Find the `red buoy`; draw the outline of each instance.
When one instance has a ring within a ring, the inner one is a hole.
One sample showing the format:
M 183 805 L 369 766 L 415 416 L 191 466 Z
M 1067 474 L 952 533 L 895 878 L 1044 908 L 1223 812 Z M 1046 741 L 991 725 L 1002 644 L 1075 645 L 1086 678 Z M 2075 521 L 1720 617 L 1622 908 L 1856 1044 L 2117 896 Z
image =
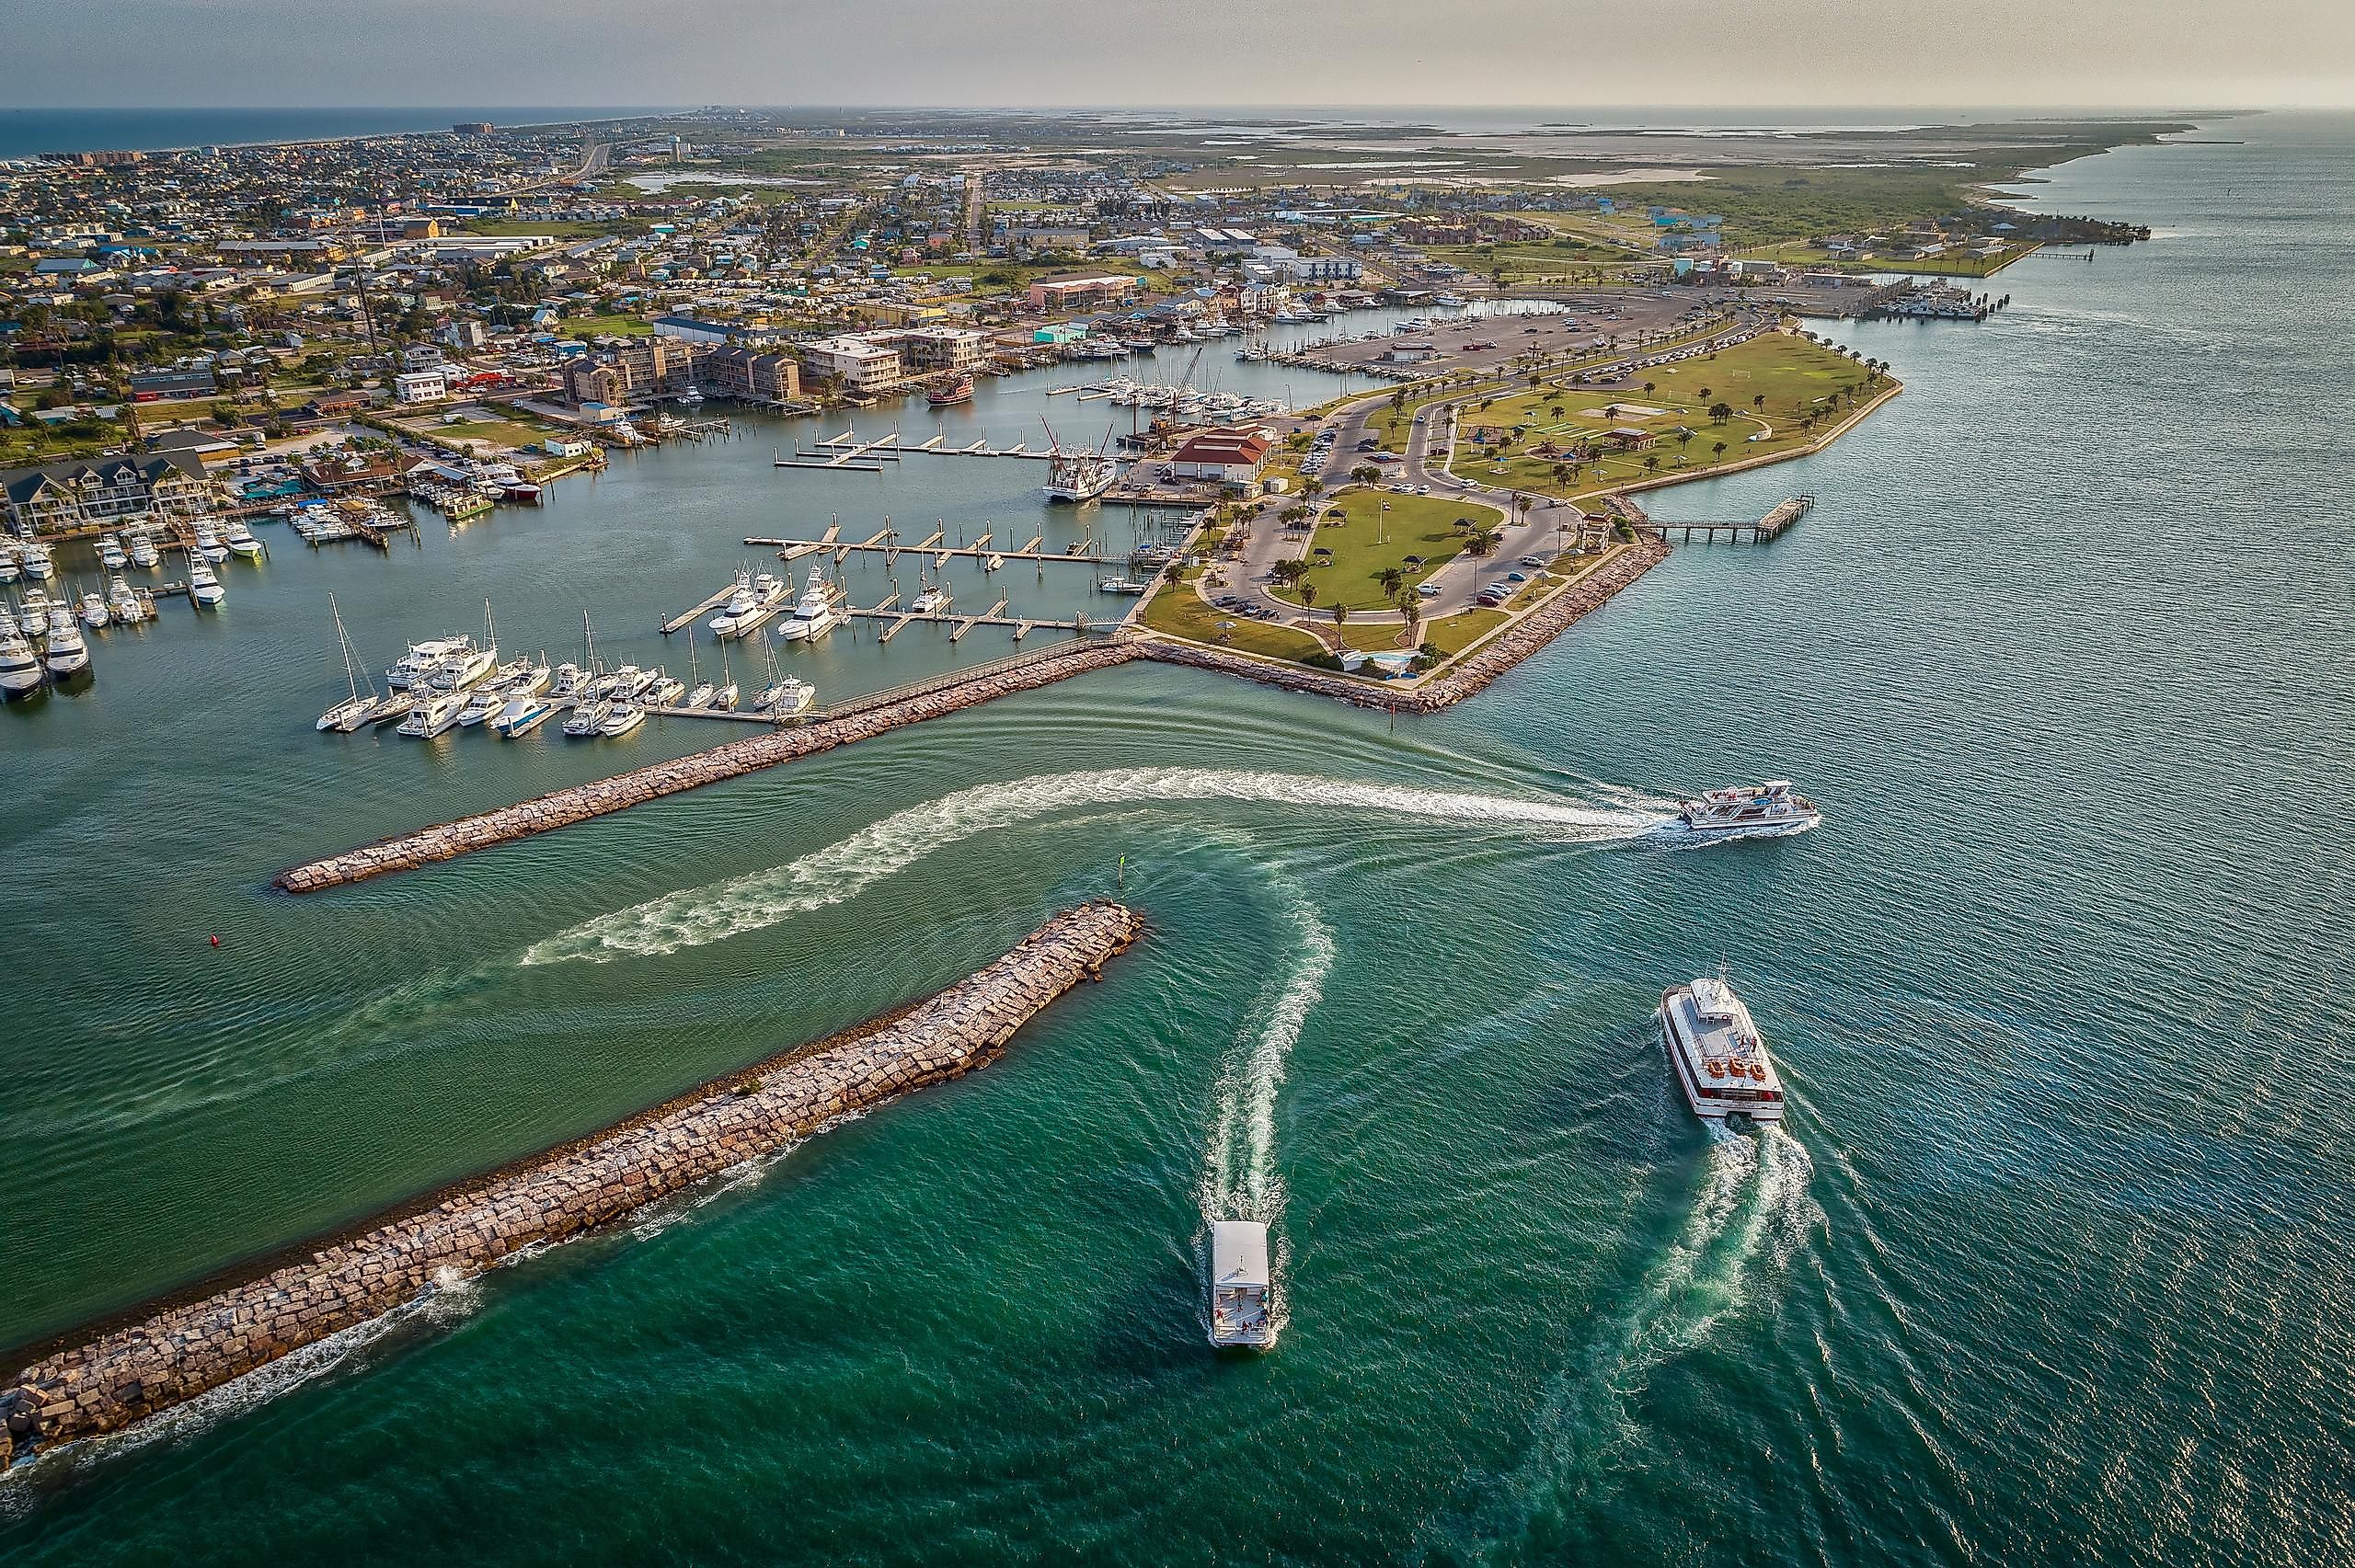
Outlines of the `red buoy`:
M 210 936 L 210 943 L 212 946 L 216 947 L 220 946 L 220 940 L 216 933 Z

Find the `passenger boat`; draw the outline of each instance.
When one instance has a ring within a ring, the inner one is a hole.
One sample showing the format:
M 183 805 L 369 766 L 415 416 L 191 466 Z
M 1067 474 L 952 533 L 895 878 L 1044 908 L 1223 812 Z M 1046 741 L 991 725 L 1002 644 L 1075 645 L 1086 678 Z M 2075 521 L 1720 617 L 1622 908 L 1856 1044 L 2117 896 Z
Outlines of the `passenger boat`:
M 194 605 L 209 608 L 218 606 L 225 597 L 225 591 L 205 557 L 192 552 L 189 559 L 188 592 Z
M 412 692 L 412 707 L 398 727 L 397 733 L 404 736 L 429 738 L 440 736 L 457 725 L 467 699 L 463 692 L 425 690 Z
M 646 716 L 647 708 L 636 703 L 626 701 L 612 704 L 598 727 L 598 734 L 605 738 L 617 738 L 627 734 L 642 724 Z
M 1212 1225 L 1212 1264 L 1210 1287 L 1211 1344 L 1223 1348 L 1264 1348 L 1273 1343 L 1276 1329 L 1270 1310 L 1270 1276 L 1267 1225 L 1258 1221 L 1222 1220 Z
M 1784 1093 L 1767 1049 L 1748 1010 L 1721 974 L 1664 990 L 1660 1010 L 1663 1041 L 1688 1104 L 1697 1116 L 1713 1120 L 1746 1118 L 1754 1124 L 1780 1120 L 1784 1113 Z
M 576 706 L 563 727 L 563 733 L 569 738 L 592 738 L 598 735 L 613 704 L 602 700 L 591 700 Z
M 60 615 L 52 620 L 45 650 L 45 663 L 52 675 L 62 678 L 86 669 L 90 662 L 87 646 L 70 615 Z
M 792 613 L 776 630 L 777 638 L 787 641 L 816 641 L 842 623 L 843 618 L 836 605 L 837 591 L 820 571 L 813 569 L 805 582 L 803 591 Z
M 960 374 L 945 384 L 934 387 L 927 394 L 927 404 L 934 407 L 946 407 L 970 403 L 974 395 L 974 380 L 970 374 Z
M 110 571 L 122 569 L 128 563 L 128 558 L 118 537 L 111 532 L 100 535 L 97 547 L 98 557 L 102 566 Z
M 38 688 L 43 681 L 41 665 L 31 646 L 12 623 L 0 633 L 0 692 L 13 696 L 25 694 Z
M 1684 804 L 1679 815 L 1687 831 L 1711 837 L 1776 836 L 1804 831 L 1819 824 L 1821 814 L 1812 803 L 1797 794 L 1788 781 L 1767 781 L 1753 786 L 1735 786 L 1711 790 Z

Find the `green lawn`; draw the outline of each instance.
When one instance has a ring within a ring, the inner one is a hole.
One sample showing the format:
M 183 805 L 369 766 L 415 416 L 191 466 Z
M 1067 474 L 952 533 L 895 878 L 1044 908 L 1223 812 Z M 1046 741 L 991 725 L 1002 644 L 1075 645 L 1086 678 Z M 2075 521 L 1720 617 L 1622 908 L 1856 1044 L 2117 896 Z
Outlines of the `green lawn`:
M 653 327 L 639 316 L 626 315 L 605 315 L 563 320 L 557 325 L 563 334 L 583 338 L 597 336 L 651 336 Z
M 1154 629 L 1198 642 L 1296 661 L 1327 650 L 1322 642 L 1300 631 L 1225 614 L 1204 602 L 1192 589 L 1193 573 L 1189 572 L 1185 581 L 1165 585 L 1144 609 L 1143 623 Z
M 1474 609 L 1425 623 L 1422 631 L 1423 640 L 1438 649 L 1442 656 L 1451 658 L 1460 653 L 1472 643 L 1504 623 L 1508 616 L 1502 610 Z
M 1502 522 L 1502 515 L 1491 508 L 1455 498 L 1396 494 L 1370 487 L 1352 486 L 1336 493 L 1334 506 L 1312 534 L 1308 581 L 1315 586 L 1319 608 L 1341 604 L 1353 611 L 1387 609 L 1391 602 L 1375 578 L 1384 568 L 1396 567 L 1416 582 L 1463 550 L 1466 536 L 1453 526 L 1464 516 L 1490 528 Z M 1422 567 L 1410 567 L 1404 558 L 1410 554 L 1424 557 Z M 1330 565 L 1318 565 L 1320 548 L 1331 551 Z M 1299 602 L 1297 590 L 1284 589 L 1281 596 Z
M 1605 390 L 1554 384 L 1498 397 L 1486 407 L 1467 406 L 1462 414 L 1453 472 L 1489 485 L 1554 495 L 1579 495 L 1672 472 L 1698 473 L 1726 464 L 1807 446 L 1870 392 L 1866 370 L 1832 349 L 1789 334 L 1768 334 L 1710 356 L 1644 371 L 1634 388 Z M 1541 450 L 1549 444 L 1563 452 L 1618 426 L 1650 431 L 1656 441 L 1648 451 L 1613 453 L 1581 464 Z M 1524 434 L 1482 449 L 1470 439 L 1476 427 L 1507 431 L 1525 425 Z M 1735 410 L 1721 425 L 1706 410 L 1721 401 Z M 1557 477 L 1557 464 L 1574 471 Z

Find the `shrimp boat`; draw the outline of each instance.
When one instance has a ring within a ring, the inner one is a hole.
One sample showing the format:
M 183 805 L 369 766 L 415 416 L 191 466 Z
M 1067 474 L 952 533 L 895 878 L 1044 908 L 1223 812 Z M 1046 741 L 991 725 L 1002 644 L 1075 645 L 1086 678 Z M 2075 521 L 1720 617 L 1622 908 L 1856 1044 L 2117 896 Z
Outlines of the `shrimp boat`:
M 1780 836 L 1807 830 L 1821 823 L 1821 812 L 1810 801 L 1797 794 L 1788 781 L 1767 781 L 1753 786 L 1734 786 L 1710 790 L 1682 807 L 1680 817 L 1688 832 L 1707 837 Z
M 1275 1325 L 1270 1310 L 1270 1277 L 1267 1225 L 1258 1221 L 1220 1220 L 1212 1226 L 1212 1268 L 1210 1287 L 1211 1344 L 1221 1348 L 1265 1348 L 1274 1342 Z
M 1746 1119 L 1752 1123 L 1777 1121 L 1784 1116 L 1784 1092 L 1769 1054 L 1747 1008 L 1722 975 L 1668 989 L 1662 994 L 1660 1011 L 1663 1040 L 1689 1105 L 1696 1116 L 1708 1120 Z
M 355 732 L 376 716 L 383 702 L 371 679 L 370 691 L 363 695 L 358 689 L 361 662 L 357 659 L 331 593 L 329 605 L 346 670 L 350 696 L 323 714 L 314 727 L 320 731 Z
M 1101 497 L 1116 484 L 1121 468 L 1117 459 L 1109 456 L 1100 445 L 1097 449 L 1064 449 L 1050 427 L 1045 427 L 1050 439 L 1051 469 L 1048 483 L 1041 486 L 1041 494 L 1050 501 L 1083 504 Z

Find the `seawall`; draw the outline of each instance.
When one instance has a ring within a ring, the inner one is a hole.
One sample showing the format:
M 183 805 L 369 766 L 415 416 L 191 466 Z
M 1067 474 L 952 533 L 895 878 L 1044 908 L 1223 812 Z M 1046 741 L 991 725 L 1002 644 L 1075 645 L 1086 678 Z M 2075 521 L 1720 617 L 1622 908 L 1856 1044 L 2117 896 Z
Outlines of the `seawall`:
M 992 964 L 919 1004 L 707 1084 L 612 1128 L 438 1194 L 294 1263 L 66 1343 L 24 1368 L 0 1391 L 6 1453 L 105 1435 L 192 1399 L 304 1346 L 390 1312 L 428 1288 L 478 1275 L 523 1249 L 573 1237 L 739 1164 L 787 1147 L 844 1116 L 964 1074 L 994 1059 L 1023 1024 L 1132 943 L 1142 932 L 1142 918 L 1120 904 L 1101 900 L 1059 913 Z
M 764 733 L 599 781 L 557 790 L 530 800 L 385 840 L 281 872 L 275 885 L 290 893 L 305 893 L 437 862 L 824 751 L 893 729 L 1137 658 L 1138 649 L 1124 641 L 1071 643 L 979 674 L 951 677 L 912 692 L 847 704 L 824 719 Z

